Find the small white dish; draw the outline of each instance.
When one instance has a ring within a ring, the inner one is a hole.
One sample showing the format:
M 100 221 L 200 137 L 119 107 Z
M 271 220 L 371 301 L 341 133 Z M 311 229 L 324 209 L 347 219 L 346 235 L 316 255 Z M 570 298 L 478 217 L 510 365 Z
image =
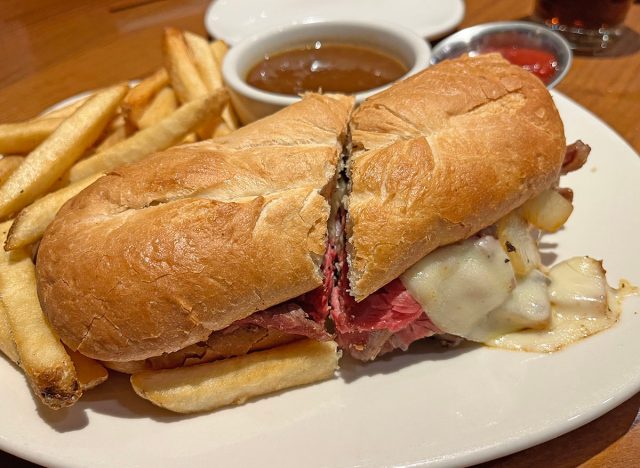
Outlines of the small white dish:
M 231 92 L 231 99 L 241 121 L 245 124 L 270 114 L 299 100 L 298 96 L 280 94 L 264 91 L 249 85 L 246 81 L 247 74 L 252 67 L 263 59 L 265 55 L 311 44 L 317 41 L 330 41 L 365 46 L 382 51 L 401 60 L 409 70 L 401 79 L 416 73 L 429 65 L 431 50 L 429 44 L 419 36 L 399 26 L 356 21 L 328 21 L 319 23 L 283 26 L 245 39 L 230 49 L 224 60 L 222 73 L 224 80 Z M 392 84 L 361 92 L 354 94 L 358 103 Z
M 224 40 L 232 46 L 249 36 L 280 26 L 295 24 L 303 24 L 329 20 L 353 20 L 396 23 L 424 38 L 433 39 L 453 30 L 463 20 L 465 8 L 463 0 L 348 0 L 318 0 L 217 0 L 210 3 L 205 16 L 205 27 L 212 36 Z

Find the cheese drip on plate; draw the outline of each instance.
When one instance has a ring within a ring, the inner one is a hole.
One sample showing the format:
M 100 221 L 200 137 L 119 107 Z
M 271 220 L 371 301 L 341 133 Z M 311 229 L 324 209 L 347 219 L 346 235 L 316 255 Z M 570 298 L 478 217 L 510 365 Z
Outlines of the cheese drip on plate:
M 618 291 L 608 286 L 601 262 L 587 257 L 578 257 L 567 260 L 555 266 L 546 275 L 540 264 L 523 274 L 517 274 L 512 267 L 513 263 L 499 240 L 491 236 L 471 237 L 459 243 L 443 247 L 426 256 L 403 274 L 401 280 L 408 291 L 421 305 L 432 322 L 444 332 L 496 347 L 535 352 L 551 352 L 610 327 L 619 318 L 621 297 L 631 291 L 629 286 Z
M 618 289 L 611 288 L 606 281 L 605 271 L 601 262 L 588 257 L 575 257 L 555 265 L 549 272 L 550 282 L 549 289 L 552 306 L 551 324 L 544 330 L 525 330 L 509 334 L 487 341 L 489 345 L 507 349 L 537 352 L 551 352 L 611 327 L 619 318 L 623 298 L 627 295 L 636 293 L 637 289 L 622 281 Z

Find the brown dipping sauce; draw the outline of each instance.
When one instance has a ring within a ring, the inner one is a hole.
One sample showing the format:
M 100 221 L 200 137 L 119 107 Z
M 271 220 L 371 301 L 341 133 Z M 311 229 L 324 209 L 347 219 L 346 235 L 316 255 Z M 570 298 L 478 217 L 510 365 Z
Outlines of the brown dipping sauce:
M 407 67 L 396 58 L 374 49 L 360 46 L 317 41 L 310 46 L 285 51 L 267 56 L 249 71 L 246 80 L 249 85 L 266 91 L 283 94 L 294 95 L 307 91 L 337 92 L 349 94 L 371 89 L 387 84 L 398 79 L 408 71 Z

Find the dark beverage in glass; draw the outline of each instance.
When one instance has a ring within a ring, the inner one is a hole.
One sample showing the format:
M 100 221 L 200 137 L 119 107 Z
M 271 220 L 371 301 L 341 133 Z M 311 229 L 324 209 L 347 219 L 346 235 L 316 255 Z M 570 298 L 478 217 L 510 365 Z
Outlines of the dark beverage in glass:
M 569 41 L 575 49 L 585 51 L 595 51 L 608 47 L 621 33 L 624 20 L 633 0 L 537 0 L 535 5 L 534 16 L 537 20 L 544 23 L 549 27 L 562 33 Z

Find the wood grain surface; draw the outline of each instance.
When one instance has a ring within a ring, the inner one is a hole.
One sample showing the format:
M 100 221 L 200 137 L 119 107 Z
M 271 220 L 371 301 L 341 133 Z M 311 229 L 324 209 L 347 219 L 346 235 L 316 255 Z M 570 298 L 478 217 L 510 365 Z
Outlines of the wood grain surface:
M 127 79 L 139 78 L 153 71 L 161 62 L 160 40 L 162 28 L 171 25 L 204 34 L 203 15 L 209 0 L 93 0 L 89 2 L 78 0 L 1 0 L 0 8 L 0 122 L 10 122 L 35 116 L 49 106 L 71 95 Z M 558 89 L 594 113 L 616 130 L 640 153 L 640 4 L 634 4 L 627 18 L 625 34 L 620 42 L 607 53 L 592 57 L 576 56 L 571 70 Z M 579 429 L 541 445 L 483 465 L 505 467 L 569 466 L 608 467 L 640 466 L 640 393 L 602 417 Z M 533 2 L 518 0 L 467 0 L 465 18 L 459 28 L 490 21 L 524 19 L 532 12 Z M 30 466 L 30 464 L 0 451 L 0 466 Z

